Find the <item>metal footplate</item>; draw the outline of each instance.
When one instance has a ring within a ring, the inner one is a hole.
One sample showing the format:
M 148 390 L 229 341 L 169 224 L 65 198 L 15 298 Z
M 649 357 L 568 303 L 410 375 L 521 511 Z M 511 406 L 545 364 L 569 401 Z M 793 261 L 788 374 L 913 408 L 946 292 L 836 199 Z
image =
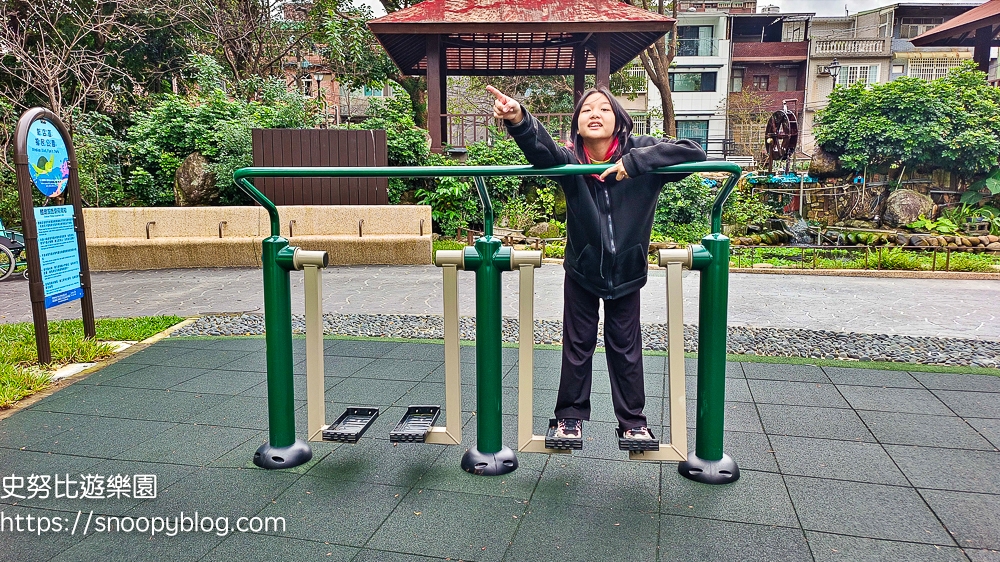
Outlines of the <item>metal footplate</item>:
M 624 438 L 624 431 L 620 428 L 616 428 L 618 440 L 619 449 L 625 451 L 659 451 L 660 443 L 650 430 L 650 434 L 654 439 L 630 439 Z
M 549 422 L 549 426 L 545 438 L 545 447 L 550 449 L 571 450 L 582 450 L 583 446 L 582 431 L 580 438 L 559 438 L 555 437 L 557 426 L 557 419 L 552 418 Z
M 349 407 L 335 422 L 322 431 L 322 437 L 324 441 L 355 443 L 370 427 L 379 414 L 379 408 L 367 408 Z
M 424 443 L 427 435 L 436 421 L 440 413 L 440 406 L 434 405 L 411 405 L 404 416 L 393 430 L 389 434 L 390 441 L 394 443 Z

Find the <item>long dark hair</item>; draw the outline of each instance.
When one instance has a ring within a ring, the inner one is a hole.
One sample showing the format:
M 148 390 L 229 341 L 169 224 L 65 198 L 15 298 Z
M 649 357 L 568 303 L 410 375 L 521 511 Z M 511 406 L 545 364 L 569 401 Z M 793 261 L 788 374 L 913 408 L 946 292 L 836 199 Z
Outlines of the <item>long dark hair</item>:
M 611 157 L 611 161 L 614 162 L 620 159 L 626 147 L 626 142 L 631 133 L 633 126 L 633 122 L 624 107 L 620 104 L 606 87 L 601 86 L 590 89 L 583 93 L 577 104 L 572 117 L 570 137 L 572 141 L 574 152 L 579 162 L 587 165 L 589 161 L 584 150 L 583 139 L 579 134 L 578 121 L 584 101 L 593 94 L 600 93 L 608 99 L 615 117 L 615 126 L 613 134 L 618 140 L 617 147 Z M 605 155 L 593 155 L 599 159 Z

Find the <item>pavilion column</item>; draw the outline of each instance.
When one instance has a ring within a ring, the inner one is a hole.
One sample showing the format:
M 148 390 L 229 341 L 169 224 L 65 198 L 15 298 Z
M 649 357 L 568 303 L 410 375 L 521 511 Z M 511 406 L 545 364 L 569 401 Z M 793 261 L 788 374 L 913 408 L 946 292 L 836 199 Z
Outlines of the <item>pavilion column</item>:
M 448 125 L 448 82 L 446 48 L 443 39 L 440 43 L 439 59 L 440 69 L 440 85 L 441 99 L 440 103 L 441 123 L 441 142 L 442 146 L 450 143 L 450 133 Z
M 442 93 L 441 36 L 437 34 L 428 34 L 426 40 L 426 53 L 427 67 L 426 72 L 427 92 L 427 124 L 431 142 L 430 150 L 435 153 L 442 153 Z
M 993 38 L 993 25 L 987 25 L 976 29 L 975 38 L 974 59 L 978 66 L 979 70 L 989 73 L 990 55 Z
M 597 88 L 603 86 L 609 89 L 610 85 L 610 35 L 606 34 L 596 34 L 597 41 L 596 72 L 596 82 Z
M 573 55 L 574 59 L 574 106 L 578 103 L 585 89 L 585 80 L 587 57 L 586 47 L 582 44 L 574 47 Z

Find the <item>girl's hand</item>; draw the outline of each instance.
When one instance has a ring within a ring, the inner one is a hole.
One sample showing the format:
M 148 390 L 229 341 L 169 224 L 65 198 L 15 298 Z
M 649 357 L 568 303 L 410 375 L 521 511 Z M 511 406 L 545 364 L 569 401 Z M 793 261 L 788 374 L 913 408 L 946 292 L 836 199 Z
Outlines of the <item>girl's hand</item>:
M 517 101 L 511 99 L 492 86 L 486 86 L 488 92 L 494 95 L 496 99 L 494 103 L 494 117 L 509 121 L 515 125 L 519 124 L 523 119 L 523 112 L 520 105 Z
M 598 178 L 602 181 L 608 176 L 615 172 L 616 175 L 616 180 L 619 181 L 629 178 L 628 174 L 621 160 L 619 160 L 613 165 L 604 171 Z

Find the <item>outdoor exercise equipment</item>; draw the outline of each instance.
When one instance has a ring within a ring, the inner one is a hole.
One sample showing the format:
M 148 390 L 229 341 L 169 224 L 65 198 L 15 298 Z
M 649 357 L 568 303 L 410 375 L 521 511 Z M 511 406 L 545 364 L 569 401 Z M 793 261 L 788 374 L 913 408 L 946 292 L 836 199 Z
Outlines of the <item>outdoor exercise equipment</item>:
M 473 177 L 484 204 L 484 235 L 458 253 L 440 253 L 436 263 L 444 269 L 446 384 L 446 427 L 433 426 L 436 413 L 426 406 L 414 406 L 397 428 L 400 441 L 420 441 L 405 437 L 426 429 L 424 442 L 456 444 L 461 443 L 460 418 L 461 409 L 458 346 L 457 269 L 476 271 L 477 445 L 463 456 L 462 467 L 476 474 L 502 474 L 517 469 L 516 455 L 501 439 L 501 271 L 521 271 L 519 413 L 518 449 L 529 452 L 557 452 L 544 447 L 544 437 L 531 434 L 531 366 L 533 269 L 540 264 L 540 254 L 503 247 L 499 238 L 492 236 L 492 211 L 485 185 L 485 177 L 508 176 L 549 176 L 601 174 L 609 165 L 565 165 L 548 168 L 521 166 L 378 167 L 356 168 L 243 168 L 233 174 L 237 184 L 268 211 L 272 234 L 262 242 L 265 305 L 269 438 L 255 453 L 254 463 L 266 468 L 292 468 L 310 460 L 311 450 L 306 442 L 295 438 L 291 343 L 290 271 L 297 268 L 295 255 L 304 251 L 288 246 L 288 240 L 280 236 L 280 222 L 277 209 L 249 180 L 260 177 Z M 679 465 L 680 474 L 704 483 L 734 482 L 740 475 L 735 461 L 723 452 L 723 436 L 728 289 L 729 239 L 721 234 L 722 206 L 740 178 L 740 166 L 726 162 L 696 162 L 661 168 L 651 173 L 721 172 L 731 174 L 714 201 L 710 216 L 711 232 L 686 256 L 660 255 L 674 278 L 680 264 L 701 271 L 696 447 Z M 630 457 L 648 460 L 681 460 L 686 440 L 677 436 L 686 423 L 671 419 L 671 448 L 663 451 L 630 451 Z M 359 428 L 351 433 L 359 437 L 378 413 L 349 408 L 342 421 Z M 310 440 L 315 438 L 323 417 L 310 408 Z M 683 373 L 683 352 L 671 352 L 671 371 Z M 670 385 L 672 403 L 683 395 L 683 383 Z M 671 323 L 675 330 L 682 329 L 682 319 Z M 316 383 L 322 392 L 322 367 Z M 680 297 L 668 287 L 668 299 Z M 313 314 L 319 315 L 318 301 Z

